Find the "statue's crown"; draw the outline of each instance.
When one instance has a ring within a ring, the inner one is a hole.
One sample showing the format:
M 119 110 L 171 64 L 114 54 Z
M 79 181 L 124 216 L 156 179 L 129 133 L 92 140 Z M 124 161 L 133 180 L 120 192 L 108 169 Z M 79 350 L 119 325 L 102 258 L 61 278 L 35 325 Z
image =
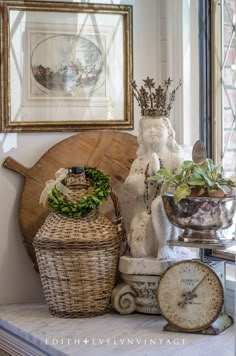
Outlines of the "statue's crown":
M 178 86 L 170 92 L 170 87 L 172 84 L 172 80 L 169 78 L 165 80 L 162 86 L 160 84 L 156 89 L 154 79 L 147 77 L 147 79 L 143 80 L 144 84 L 139 89 L 135 81 L 131 83 L 133 91 L 134 97 L 136 98 L 141 109 L 141 115 L 144 116 L 160 117 L 162 116 L 169 117 L 172 106 L 176 96 L 176 92 L 181 85 L 181 80 Z

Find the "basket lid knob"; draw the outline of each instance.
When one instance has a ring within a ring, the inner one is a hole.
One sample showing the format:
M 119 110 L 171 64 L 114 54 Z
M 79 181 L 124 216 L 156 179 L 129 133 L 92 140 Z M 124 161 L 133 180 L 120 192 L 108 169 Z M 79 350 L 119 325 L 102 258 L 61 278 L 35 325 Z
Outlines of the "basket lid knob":
M 68 167 L 68 173 L 74 174 L 78 174 L 85 173 L 84 168 L 83 166 L 70 166 L 72 167 Z
M 90 180 L 86 178 L 85 171 L 83 166 L 75 166 L 73 167 L 68 167 L 68 172 L 66 180 L 66 186 L 73 192 L 70 197 L 70 200 L 76 200 L 81 198 L 85 195 L 88 194 L 88 188 L 92 186 L 91 182 Z

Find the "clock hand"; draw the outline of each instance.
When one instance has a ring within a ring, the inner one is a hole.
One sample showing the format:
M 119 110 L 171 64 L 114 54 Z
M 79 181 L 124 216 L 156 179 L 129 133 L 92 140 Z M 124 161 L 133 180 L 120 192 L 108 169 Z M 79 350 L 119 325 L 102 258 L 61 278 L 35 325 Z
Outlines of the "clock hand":
M 193 294 L 199 286 L 205 279 L 208 275 L 208 272 L 199 282 L 192 290 L 192 291 L 187 292 L 183 294 L 184 298 L 181 302 L 178 302 L 178 307 L 179 305 L 182 309 L 188 300 L 192 300 L 197 295 Z
M 208 275 L 210 273 L 207 273 L 200 281 L 193 289 L 190 293 L 192 294 L 194 291 L 195 293 L 195 291 L 204 280 Z

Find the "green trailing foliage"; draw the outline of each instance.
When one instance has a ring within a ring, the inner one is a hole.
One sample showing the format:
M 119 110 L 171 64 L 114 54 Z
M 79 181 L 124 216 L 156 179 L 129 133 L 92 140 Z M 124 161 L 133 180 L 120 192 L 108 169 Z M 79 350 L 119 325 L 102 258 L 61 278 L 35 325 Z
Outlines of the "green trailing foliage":
M 155 181 L 159 184 L 161 184 L 161 189 L 160 194 L 162 195 L 168 192 L 174 194 L 174 199 L 176 203 L 190 195 L 195 191 L 195 196 L 211 196 L 220 191 L 225 195 L 229 195 L 236 186 L 235 180 L 230 178 L 223 178 L 221 165 L 215 165 L 211 159 L 206 159 L 206 161 L 201 164 L 197 164 L 192 161 L 185 161 L 182 163 L 180 172 L 176 174 L 171 173 L 168 169 L 162 168 L 158 171 L 156 175 L 149 178 L 149 180 Z
M 82 199 L 76 200 L 70 200 L 66 199 L 64 195 L 55 187 L 51 191 L 48 196 L 48 205 L 52 210 L 61 215 L 74 218 L 84 217 L 85 216 L 94 209 L 98 208 L 104 201 L 106 201 L 110 193 L 110 176 L 102 172 L 95 168 L 89 167 L 84 167 L 86 177 L 92 180 L 94 184 L 94 189 L 92 193 L 85 195 Z M 65 184 L 65 179 L 60 183 Z

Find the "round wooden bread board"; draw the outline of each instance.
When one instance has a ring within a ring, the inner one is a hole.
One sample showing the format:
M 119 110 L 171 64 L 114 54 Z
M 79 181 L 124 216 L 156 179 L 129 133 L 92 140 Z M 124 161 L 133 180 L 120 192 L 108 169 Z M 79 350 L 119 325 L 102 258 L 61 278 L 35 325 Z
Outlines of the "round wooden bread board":
M 16 161 L 12 158 L 8 157 L 3 164 L 4 167 L 14 171 L 24 176 L 25 180 L 21 196 L 19 211 L 19 219 L 23 240 L 28 253 L 34 263 L 34 267 L 37 271 L 37 265 L 36 258 L 32 244 L 34 237 L 44 221 L 49 212 L 48 208 L 39 203 L 39 199 L 46 182 L 51 179 L 55 179 L 55 172 L 61 168 L 67 168 L 70 166 L 88 166 L 95 167 L 111 176 L 111 185 L 117 194 L 121 207 L 126 229 L 128 228 L 134 203 L 133 197 L 128 193 L 123 184 L 129 172 L 132 163 L 136 156 L 136 152 L 138 148 L 137 139 L 135 136 L 123 132 L 106 130 L 104 131 L 86 131 L 70 137 L 58 143 L 49 149 L 38 161 L 33 167 L 27 168 Z M 112 220 L 115 216 L 114 209 L 111 199 L 99 209 Z

